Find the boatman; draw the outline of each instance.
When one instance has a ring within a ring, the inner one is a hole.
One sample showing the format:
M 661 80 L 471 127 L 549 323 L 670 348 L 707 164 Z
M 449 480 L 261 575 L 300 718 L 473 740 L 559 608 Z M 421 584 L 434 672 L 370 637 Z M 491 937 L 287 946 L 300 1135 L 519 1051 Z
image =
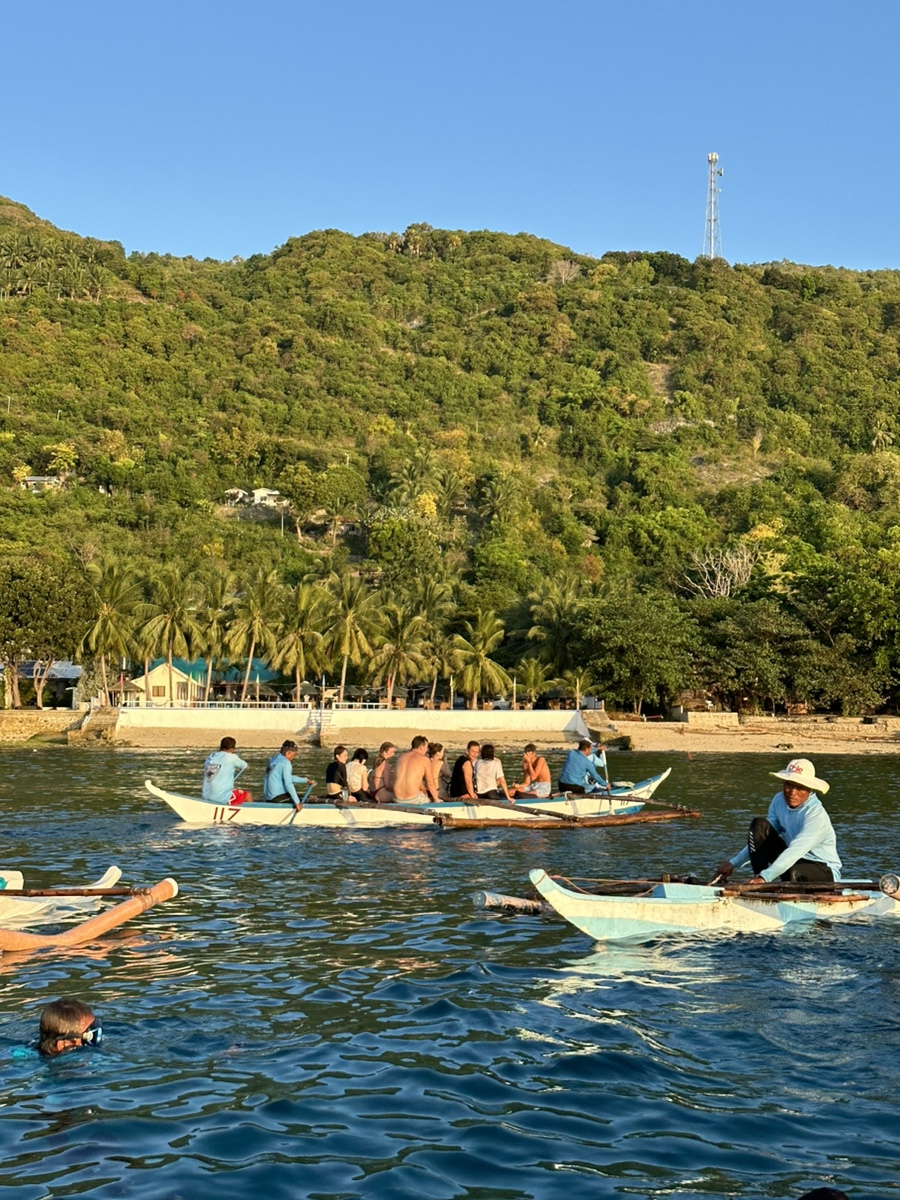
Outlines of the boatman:
M 772 798 L 766 818 L 754 818 L 750 826 L 747 846 L 729 860 L 718 865 L 717 874 L 727 878 L 735 868 L 749 861 L 754 872 L 750 883 L 768 883 L 778 879 L 785 882 L 832 882 L 840 879 L 841 860 L 838 856 L 835 833 L 831 821 L 816 792 L 827 793 L 830 784 L 816 776 L 812 761 L 805 759 L 791 760 L 783 771 L 770 773 L 783 782 L 782 790 Z
M 578 794 L 585 794 L 606 788 L 606 781 L 598 772 L 593 761 L 594 742 L 582 738 L 576 750 L 569 751 L 560 774 L 559 784 L 560 790 Z
M 295 784 L 307 785 L 311 789 L 316 782 L 305 777 L 292 776 L 292 763 L 298 751 L 298 745 L 292 740 L 286 740 L 279 751 L 270 757 L 265 769 L 263 788 L 263 800 L 267 802 L 291 802 L 297 812 L 302 809 L 302 802 L 296 790 Z
M 236 743 L 234 737 L 225 737 L 221 739 L 219 750 L 210 754 L 205 761 L 202 791 L 202 798 L 220 805 L 239 804 L 252 801 L 253 797 L 249 791 L 235 787 L 235 780 L 249 765 L 235 753 Z

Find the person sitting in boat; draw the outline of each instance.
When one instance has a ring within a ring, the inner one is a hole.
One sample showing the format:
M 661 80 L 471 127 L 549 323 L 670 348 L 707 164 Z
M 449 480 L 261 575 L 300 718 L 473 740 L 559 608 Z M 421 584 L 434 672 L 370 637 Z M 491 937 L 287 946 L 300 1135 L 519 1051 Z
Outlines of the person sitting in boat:
M 479 756 L 481 747 L 479 741 L 468 741 L 466 753 L 458 757 L 452 771 L 448 790 L 451 799 L 456 800 L 477 801 L 477 795 L 475 790 L 474 765 Z
M 218 751 L 211 753 L 205 761 L 202 794 L 203 799 L 220 805 L 239 804 L 253 801 L 252 793 L 245 789 L 235 788 L 235 779 L 247 769 L 248 764 L 235 753 L 236 741 L 233 737 L 222 737 Z
M 429 743 L 427 751 L 428 767 L 428 777 L 432 786 L 431 790 L 438 795 L 439 799 L 445 801 L 450 799 L 447 786 L 451 778 L 451 772 L 446 762 L 446 753 L 442 743 Z
M 587 739 L 581 739 L 577 748 L 568 752 L 561 771 L 559 781 L 560 790 L 578 794 L 587 794 L 594 791 L 606 789 L 606 781 L 598 772 L 592 760 L 594 743 Z
M 532 742 L 524 747 L 522 764 L 523 776 L 523 783 L 515 785 L 511 791 L 513 798 L 548 798 L 551 793 L 551 775 L 549 767 L 545 758 L 537 753 L 536 747 Z
M 292 776 L 292 765 L 298 751 L 298 745 L 292 740 L 286 740 L 279 751 L 270 757 L 265 769 L 263 788 L 263 800 L 267 802 L 291 802 L 296 810 L 300 811 L 302 803 L 296 789 L 296 784 L 314 786 L 314 781 L 302 776 Z
M 64 997 L 47 1004 L 41 1013 L 38 1050 L 41 1055 L 56 1056 L 86 1046 L 96 1046 L 102 1038 L 102 1028 L 99 1020 L 89 1006 L 77 999 Z
M 367 750 L 358 747 L 346 767 L 349 793 L 352 798 L 358 802 L 371 802 L 371 797 L 368 788 L 368 771 L 366 764 L 369 756 Z
M 500 799 L 501 795 L 510 803 L 511 797 L 505 779 L 501 760 L 495 756 L 493 744 L 483 744 L 479 758 L 475 761 L 474 770 L 476 794 L 479 800 L 495 801 Z
M 372 774 L 372 782 L 371 787 L 374 800 L 379 803 L 389 803 L 394 801 L 393 780 L 393 765 L 392 760 L 396 752 L 396 745 L 390 742 L 386 742 L 381 745 Z
M 428 740 L 424 735 L 418 735 L 412 739 L 411 749 L 398 757 L 394 774 L 394 793 L 396 802 L 406 804 L 422 804 L 439 801 L 438 792 L 433 788 L 429 776 L 427 752 Z
M 791 760 L 783 771 L 770 773 L 784 782 L 781 790 L 772 798 L 766 818 L 754 818 L 750 826 L 747 846 L 729 860 L 718 865 L 717 874 L 727 878 L 735 868 L 749 862 L 753 871 L 751 883 L 767 883 L 777 879 L 787 882 L 832 882 L 840 879 L 841 860 L 838 856 L 835 833 L 831 821 L 816 792 L 828 793 L 829 783 L 816 777 L 812 761 L 805 759 Z
M 334 748 L 333 755 L 333 760 L 326 769 L 326 795 L 330 800 L 341 799 L 345 793 L 349 794 L 349 788 L 346 765 L 349 752 L 345 746 L 339 745 Z

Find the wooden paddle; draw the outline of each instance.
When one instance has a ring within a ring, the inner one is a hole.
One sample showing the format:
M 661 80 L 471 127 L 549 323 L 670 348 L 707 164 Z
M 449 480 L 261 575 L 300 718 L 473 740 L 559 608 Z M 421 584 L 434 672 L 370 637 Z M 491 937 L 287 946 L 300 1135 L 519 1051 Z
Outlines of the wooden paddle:
M 0 951 L 13 951 L 54 947 L 68 947 L 81 945 L 97 938 L 157 904 L 172 898 L 178 894 L 178 884 L 173 878 L 166 878 L 155 885 L 80 924 L 56 934 L 41 935 L 20 931 L 0 929 Z
M 143 887 L 128 887 L 123 886 L 104 888 L 84 888 L 18 889 L 7 888 L 0 890 L 0 901 L 4 897 L 92 897 L 145 895 L 150 889 Z
M 576 822 L 580 819 L 577 815 L 560 813 L 545 810 L 511 801 L 501 800 L 488 800 L 479 798 L 474 802 L 463 799 L 462 803 L 469 803 L 478 806 L 492 807 L 523 812 L 530 815 L 544 818 L 551 817 L 570 822 Z

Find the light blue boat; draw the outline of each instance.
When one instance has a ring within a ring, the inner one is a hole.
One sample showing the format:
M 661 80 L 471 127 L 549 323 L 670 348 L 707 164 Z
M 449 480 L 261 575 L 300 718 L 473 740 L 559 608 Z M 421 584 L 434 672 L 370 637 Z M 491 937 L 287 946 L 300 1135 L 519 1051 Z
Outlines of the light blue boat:
M 829 885 L 789 884 L 712 886 L 679 882 L 627 881 L 605 881 L 596 891 L 567 886 L 540 869 L 530 871 L 530 880 L 544 901 L 560 916 L 595 940 L 646 940 L 664 934 L 692 934 L 717 931 L 744 932 L 772 932 L 800 922 L 813 922 L 820 919 L 845 920 L 860 917 L 900 917 L 900 879 L 895 875 L 885 875 L 880 883 L 847 881 Z

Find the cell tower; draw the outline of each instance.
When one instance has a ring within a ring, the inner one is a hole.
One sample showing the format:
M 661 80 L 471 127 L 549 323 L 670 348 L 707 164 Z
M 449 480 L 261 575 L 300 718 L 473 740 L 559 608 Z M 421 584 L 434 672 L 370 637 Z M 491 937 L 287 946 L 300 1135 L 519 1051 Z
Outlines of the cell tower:
M 724 175 L 723 169 L 718 167 L 719 155 L 715 152 L 710 152 L 708 156 L 708 189 L 705 230 L 703 246 L 701 257 L 712 259 L 722 256 L 721 237 L 719 217 L 719 205 L 718 200 L 720 189 L 717 185 L 717 179 Z

